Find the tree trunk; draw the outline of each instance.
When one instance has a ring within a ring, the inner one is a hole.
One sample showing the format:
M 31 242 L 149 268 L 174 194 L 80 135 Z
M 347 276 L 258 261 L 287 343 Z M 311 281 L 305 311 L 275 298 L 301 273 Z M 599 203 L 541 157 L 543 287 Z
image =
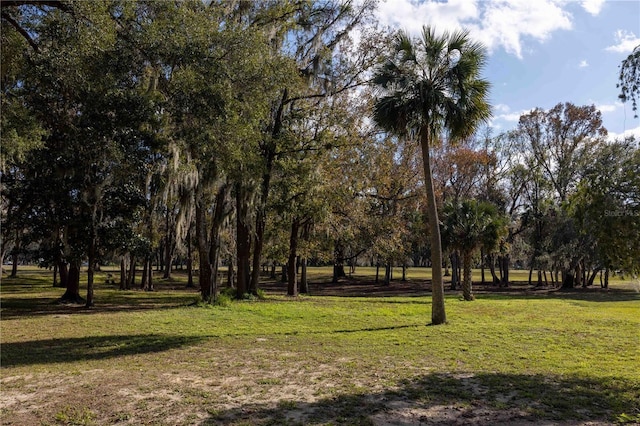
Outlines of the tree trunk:
M 165 262 L 164 257 L 164 249 L 165 243 L 163 238 L 162 241 L 156 251 L 155 255 L 157 258 L 157 265 L 156 269 L 158 272 L 163 271 L 164 271 L 165 266 L 164 265 Z
M 442 269 L 442 250 L 438 215 L 430 161 L 430 144 L 429 135 L 430 129 L 426 125 L 421 130 L 421 145 L 426 193 L 427 197 L 427 211 L 431 250 L 432 270 L 432 324 L 435 325 L 446 323 L 446 318 Z
M 193 257 L 192 252 L 191 229 L 191 225 L 190 225 L 186 235 L 187 243 L 187 273 L 188 277 L 187 284 L 187 288 L 194 288 L 195 286 L 193 278 Z
M 126 262 L 124 254 L 121 258 L 120 267 L 120 282 L 119 289 L 121 290 L 125 290 L 126 286 Z
M 61 288 L 65 288 L 67 287 L 68 277 L 68 263 L 60 259 L 56 262 L 56 263 L 58 270 L 59 278 L 59 282 L 57 286 L 55 286 Z
M 148 264 L 147 269 L 147 289 L 148 291 L 152 291 L 154 290 L 153 279 L 153 271 L 152 258 L 149 254 L 147 257 L 146 263 Z
M 463 297 L 465 301 L 470 301 L 474 300 L 472 288 L 472 271 L 471 266 L 472 258 L 470 250 L 463 252 L 463 280 L 462 285 L 463 293 Z
M 605 269 L 604 282 L 604 288 L 608 289 L 609 287 L 609 269 L 607 268 Z
M 386 265 L 385 263 L 385 273 L 384 284 L 385 286 L 389 286 L 390 285 L 391 277 L 391 266 L 388 262 Z
M 509 280 L 510 260 L 510 256 L 508 253 L 502 256 L 501 257 L 501 286 L 504 287 L 509 287 Z
M 221 247 L 220 234 L 227 212 L 226 212 L 228 205 L 228 197 L 230 185 L 224 184 L 218 191 L 216 195 L 214 212 L 213 214 L 210 240 L 209 259 L 209 263 L 211 270 L 211 286 L 210 293 L 212 294 L 214 301 L 217 296 L 219 284 L 218 279 L 219 262 Z
M 58 273 L 58 264 L 56 263 L 54 263 L 53 270 L 53 287 L 58 287 L 58 281 L 57 283 Z
M 171 274 L 173 259 L 173 230 L 171 229 L 169 217 L 172 212 L 167 212 L 166 223 L 165 250 L 164 256 L 164 260 L 165 268 L 163 278 L 166 279 L 171 279 Z
M 582 266 L 580 260 L 576 265 L 575 269 L 574 280 L 574 287 L 581 287 L 583 286 L 583 282 L 582 277 L 583 279 Z
M 288 284 L 287 295 L 292 296 L 296 296 L 298 295 L 296 267 L 297 251 L 299 227 L 299 219 L 295 217 L 292 222 L 290 236 L 289 248 L 288 269 Z
M 228 258 L 227 280 L 227 283 L 229 288 L 233 288 L 234 286 L 235 279 L 234 274 L 235 269 L 234 264 L 234 259 L 233 255 L 230 254 Z
M 94 285 L 95 265 L 95 260 L 91 258 L 93 256 L 90 256 L 88 265 L 87 274 L 87 295 L 85 305 L 86 308 L 90 308 L 94 306 Z
M 206 302 L 211 301 L 211 266 L 209 260 L 209 245 L 207 239 L 207 223 L 206 214 L 207 208 L 205 205 L 204 192 L 199 183 L 196 189 L 195 218 L 195 231 L 199 262 L 198 277 L 201 299 Z
M 248 291 L 253 294 L 257 294 L 257 290 L 259 286 L 260 274 L 260 267 L 264 238 L 264 232 L 266 225 L 266 213 L 264 205 L 263 207 L 259 208 L 256 217 L 256 228 L 253 240 L 253 249 L 252 269 Z M 268 194 L 268 190 L 269 189 L 264 189 L 265 183 L 263 180 L 263 196 L 266 200 Z M 266 187 L 268 188 L 270 177 L 266 183 Z
M 131 289 L 135 286 L 136 274 L 136 259 L 133 255 L 131 256 L 130 265 L 129 278 L 127 282 L 127 289 Z
M 497 285 L 501 282 L 497 276 L 495 268 L 495 256 L 493 255 L 489 255 L 488 258 L 489 262 L 489 266 L 490 272 L 492 276 L 493 285 Z
M 338 283 L 339 278 L 346 277 L 344 270 L 344 249 L 341 244 L 342 243 L 337 242 L 334 251 L 334 255 L 333 276 L 332 283 Z
M 266 208 L 270 187 L 270 183 L 274 162 L 276 155 L 276 142 L 282 130 L 282 119 L 285 107 L 288 97 L 288 89 L 284 87 L 281 99 L 275 114 L 271 129 L 271 134 L 269 140 L 265 142 L 263 149 L 263 155 L 265 159 L 265 166 L 262 178 L 261 187 L 261 200 L 257 210 L 256 219 L 256 226 L 254 238 L 253 268 L 249 290 L 255 294 L 259 285 L 260 272 L 259 268 L 261 260 L 266 222 Z
M 459 258 L 458 253 L 459 252 L 455 251 L 451 253 L 450 257 L 452 274 L 451 275 L 451 290 L 456 290 L 460 280 L 459 275 Z
M 484 249 L 481 248 L 480 261 L 481 259 L 481 284 L 484 285 L 486 284 L 485 273 L 485 260 Z
M 277 279 L 276 274 L 276 266 L 274 261 L 271 265 L 270 272 L 270 279 Z
M 237 240 L 236 249 L 237 255 L 236 298 L 241 300 L 249 290 L 250 280 L 250 263 L 251 235 L 249 227 L 247 223 L 247 214 L 248 206 L 245 200 L 244 194 L 244 190 L 241 185 L 237 185 L 236 192 L 236 228 Z
M 18 257 L 21 245 L 20 230 L 16 229 L 15 232 L 15 245 L 12 250 L 11 254 L 12 264 L 11 273 L 9 278 L 17 278 L 18 261 Z M 3 257 L 0 261 L 4 261 Z
M 68 273 L 66 290 L 62 297 L 60 298 L 60 302 L 65 303 L 71 303 L 78 304 L 85 303 L 85 300 L 79 295 L 80 267 L 80 261 L 74 261 L 69 264 L 69 269 Z
M 17 276 L 18 262 L 18 254 L 17 249 L 14 248 L 14 250 L 12 254 L 12 266 L 11 273 L 9 277 L 10 278 L 16 278 Z
M 375 283 L 377 284 L 379 281 L 379 274 L 380 264 L 378 263 L 376 264 L 376 268 Z
M 563 273 L 562 288 L 565 289 L 569 289 L 574 288 L 574 271 L 572 270 L 564 270 Z
M 307 271 L 307 261 L 306 257 L 302 257 L 301 260 L 301 272 L 300 289 L 300 293 L 303 294 L 308 294 L 309 292 L 308 282 Z
M 407 268 L 406 263 L 403 263 L 402 266 L 402 277 L 401 281 L 405 282 L 407 281 L 406 276 L 406 270 Z
M 87 281 L 87 295 L 85 305 L 86 308 L 90 308 L 94 306 L 94 275 L 96 260 L 97 242 L 97 238 L 94 225 L 95 223 L 95 207 L 94 209 L 94 219 L 90 231 L 91 235 L 91 239 L 88 251 L 88 258 Z
M 143 262 L 143 272 L 142 272 L 140 288 L 141 290 L 145 290 L 147 285 L 148 276 L 148 272 L 147 269 L 149 265 L 149 261 L 148 263 L 146 256 Z

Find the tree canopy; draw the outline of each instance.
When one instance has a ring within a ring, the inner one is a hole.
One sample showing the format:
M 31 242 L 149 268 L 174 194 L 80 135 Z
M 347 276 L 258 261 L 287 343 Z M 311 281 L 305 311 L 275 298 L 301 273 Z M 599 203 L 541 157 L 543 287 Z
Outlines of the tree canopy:
M 632 140 L 610 142 L 597 107 L 560 103 L 548 110 L 536 109 L 521 116 L 517 128 L 494 136 L 480 127 L 490 118 L 489 83 L 482 75 L 487 50 L 465 31 L 447 33 L 425 26 L 418 38 L 378 26 L 374 1 L 162 2 L 106 0 L 91 2 L 43 1 L 2 1 L 1 6 L 1 171 L 2 257 L 23 258 L 53 268 L 66 290 L 63 300 L 93 305 L 93 271 L 105 263 L 120 264 L 120 288 L 132 288 L 138 267 L 143 267 L 141 288 L 153 290 L 153 266 L 169 279 L 174 263 L 186 263 L 196 277 L 202 299 L 213 302 L 220 290 L 220 266 L 227 266 L 237 299 L 259 292 L 264 267 L 284 267 L 290 296 L 305 290 L 304 270 L 298 281 L 298 264 L 333 265 L 335 282 L 345 277 L 345 267 L 366 263 L 392 269 L 394 265 L 433 267 L 433 325 L 445 322 L 443 269 L 450 265 L 446 255 L 463 254 L 465 273 L 473 265 L 489 267 L 495 281 L 508 286 L 510 265 L 552 272 L 553 281 L 569 286 L 592 283 L 596 271 L 622 269 L 637 273 L 637 143 Z M 638 48 L 620 67 L 621 99 L 636 103 Z M 87 272 L 87 298 L 80 296 L 80 273 Z

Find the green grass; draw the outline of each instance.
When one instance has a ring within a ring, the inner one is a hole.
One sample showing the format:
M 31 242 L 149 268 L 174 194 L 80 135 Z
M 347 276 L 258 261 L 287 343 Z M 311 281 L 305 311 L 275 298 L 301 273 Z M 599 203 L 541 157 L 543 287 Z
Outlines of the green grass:
M 119 291 L 112 286 L 98 285 L 94 310 L 55 304 L 63 290 L 51 288 L 50 278 L 35 270 L 24 270 L 17 279 L 2 280 L 1 363 L 1 413 L 5 424 L 366 424 L 384 420 L 417 422 L 421 416 L 447 424 L 453 412 L 470 422 L 551 421 L 555 423 L 590 421 L 617 423 L 640 421 L 640 299 L 631 282 L 613 281 L 611 291 L 479 294 L 474 302 L 461 302 L 455 293 L 447 297 L 448 324 L 432 327 L 430 323 L 430 297 L 301 297 L 294 299 L 270 293 L 265 300 L 242 301 L 215 307 L 193 305 L 198 293 L 183 289 L 182 275 L 167 284 L 157 280 L 160 292 Z M 315 269 L 312 276 L 319 280 L 328 271 Z

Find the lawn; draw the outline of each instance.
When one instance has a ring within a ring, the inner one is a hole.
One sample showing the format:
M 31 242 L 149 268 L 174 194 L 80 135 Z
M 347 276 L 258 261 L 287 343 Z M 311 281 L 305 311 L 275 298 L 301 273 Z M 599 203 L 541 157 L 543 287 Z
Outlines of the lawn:
M 430 326 L 430 294 L 426 291 L 405 293 L 399 280 L 392 283 L 398 294 L 370 292 L 346 297 L 314 295 L 288 298 L 271 282 L 264 300 L 247 300 L 214 307 L 194 303 L 198 293 L 185 289 L 182 274 L 171 281 L 156 280 L 156 292 L 120 291 L 113 286 L 98 284 L 95 309 L 55 304 L 62 291 L 51 287 L 51 276 L 34 269 L 22 269 L 18 278 L 2 280 L 0 403 L 2 424 L 31 425 L 134 425 L 145 424 L 170 425 L 215 424 L 257 425 L 333 424 L 607 424 L 640 422 L 640 299 L 635 282 L 613 280 L 610 291 L 590 290 L 536 292 L 517 287 L 507 292 L 479 291 L 475 302 L 463 302 L 454 291 L 447 295 L 448 325 Z M 359 267 L 353 281 L 341 286 L 373 287 L 369 270 Z M 312 284 L 323 282 L 327 269 L 310 270 Z M 408 277 L 420 286 L 419 268 Z

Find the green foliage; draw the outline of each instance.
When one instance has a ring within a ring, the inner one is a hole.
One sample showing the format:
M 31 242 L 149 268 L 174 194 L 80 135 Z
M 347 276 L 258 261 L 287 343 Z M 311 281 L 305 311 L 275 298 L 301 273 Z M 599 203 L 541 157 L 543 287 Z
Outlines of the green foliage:
M 87 408 L 82 408 L 67 406 L 62 410 L 55 415 L 55 420 L 60 423 L 64 425 L 73 426 L 87 426 L 95 424 L 95 414 Z
M 491 113 L 487 101 L 489 86 L 488 81 L 481 79 L 480 74 L 486 59 L 486 51 L 482 44 L 472 41 L 466 31 L 445 32 L 441 35 L 437 34 L 435 28 L 423 27 L 422 38 L 412 40 L 407 33 L 401 31 L 396 35 L 393 57 L 380 68 L 373 79 L 373 83 L 383 89 L 385 94 L 376 101 L 373 115 L 375 120 L 382 128 L 400 134 L 429 132 L 429 139 L 433 143 L 446 134 L 452 139 L 457 140 L 471 135 L 478 124 L 488 119 Z
M 235 289 L 229 287 L 226 288 L 222 289 L 216 297 L 215 301 L 215 305 L 223 307 L 229 306 L 235 299 Z
M 459 203 L 447 203 L 443 210 L 442 236 L 443 242 L 446 246 L 466 252 L 472 252 L 482 247 L 489 253 L 497 249 L 501 238 L 506 235 L 506 222 L 495 206 L 486 202 L 479 202 L 475 200 L 464 200 Z
M 640 152 L 634 140 L 626 140 L 604 145 L 598 150 L 592 162 L 584 172 L 584 177 L 571 201 L 569 213 L 576 221 L 579 232 L 584 236 L 592 239 L 598 261 L 604 267 L 611 269 L 622 269 L 633 274 L 640 273 L 640 242 L 634 237 L 640 234 Z
M 634 117 L 637 118 L 637 99 L 640 95 L 640 45 L 635 47 L 632 53 L 627 58 L 623 60 L 620 66 L 619 83 L 615 86 L 620 89 L 620 93 L 619 98 L 624 102 L 631 100 Z

